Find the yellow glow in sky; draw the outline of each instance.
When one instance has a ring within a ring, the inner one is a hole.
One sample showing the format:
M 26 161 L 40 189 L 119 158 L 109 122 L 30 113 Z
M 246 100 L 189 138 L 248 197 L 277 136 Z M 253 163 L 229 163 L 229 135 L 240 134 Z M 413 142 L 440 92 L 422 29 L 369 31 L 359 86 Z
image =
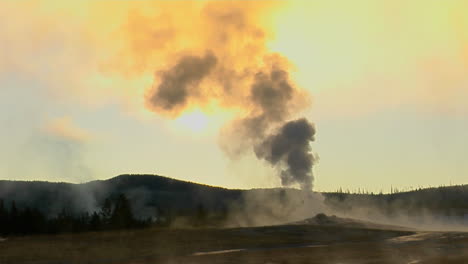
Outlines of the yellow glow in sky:
M 468 48 L 468 16 L 463 15 L 464 10 L 468 10 L 468 2 L 452 0 L 446 1 L 385 1 L 360 0 L 356 1 L 290 1 L 286 7 L 278 10 L 273 14 L 275 38 L 269 42 L 269 47 L 285 56 L 296 66 L 293 75 L 299 85 L 311 91 L 321 109 L 320 114 L 334 116 L 343 114 L 350 115 L 362 115 L 401 105 L 412 105 L 421 111 L 436 112 L 451 112 L 460 110 L 452 104 L 461 96 L 468 96 L 466 85 L 468 70 L 467 52 Z
M 190 112 L 185 112 L 180 116 L 175 119 L 174 120 L 175 125 L 179 126 L 180 128 L 184 130 L 188 130 L 192 133 L 200 133 L 202 132 L 208 128 L 209 120 L 208 116 L 200 110 L 199 109 L 195 109 Z
M 464 157 L 468 156 L 468 14 L 468 0 L 398 0 L 314 1 L 298 0 L 294 1 L 216 1 L 208 10 L 203 8 L 205 1 L 6 1 L 0 3 L 0 107 L 0 145 L 4 150 L 0 155 L 0 178 L 27 179 L 36 171 L 46 179 L 74 181 L 83 171 L 56 170 L 63 167 L 41 133 L 60 139 L 75 139 L 80 148 L 70 153 L 83 160 L 82 167 L 89 168 L 89 178 L 108 178 L 120 173 L 160 173 L 172 177 L 228 187 L 248 188 L 280 185 L 274 170 L 251 153 L 238 162 L 225 157 L 218 144 L 219 129 L 240 115 L 256 109 L 244 109 L 250 80 L 240 80 L 244 68 L 255 72 L 262 68 L 263 56 L 275 52 L 282 55 L 295 88 L 309 91 L 313 100 L 310 108 L 300 113 L 315 122 L 318 132 L 312 149 L 320 154 L 316 182 L 317 190 L 336 190 L 338 186 L 354 188 L 365 187 L 374 190 L 396 186 L 436 185 L 449 182 L 466 183 L 468 167 Z M 199 55 L 210 49 L 215 50 L 221 64 L 240 71 L 235 78 L 228 72 L 222 72 L 240 95 L 224 98 L 216 80 L 209 80 L 199 93 L 208 92 L 219 101 L 189 102 L 180 116 L 163 116 L 147 108 L 147 93 L 159 83 L 158 72 L 172 67 L 182 55 Z M 246 23 L 235 23 L 242 20 L 216 16 L 229 8 L 241 8 Z M 46 157 L 30 165 L 27 172 L 15 157 Z

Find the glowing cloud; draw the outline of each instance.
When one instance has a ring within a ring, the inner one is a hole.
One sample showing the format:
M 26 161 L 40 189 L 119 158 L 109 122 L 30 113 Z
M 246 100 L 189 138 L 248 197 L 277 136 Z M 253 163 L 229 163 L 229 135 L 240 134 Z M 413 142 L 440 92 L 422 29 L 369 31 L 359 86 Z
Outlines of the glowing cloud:
M 57 118 L 50 121 L 44 128 L 45 132 L 50 135 L 63 139 L 81 142 L 88 140 L 91 136 L 89 132 L 77 126 L 70 117 L 66 116 L 65 117 Z

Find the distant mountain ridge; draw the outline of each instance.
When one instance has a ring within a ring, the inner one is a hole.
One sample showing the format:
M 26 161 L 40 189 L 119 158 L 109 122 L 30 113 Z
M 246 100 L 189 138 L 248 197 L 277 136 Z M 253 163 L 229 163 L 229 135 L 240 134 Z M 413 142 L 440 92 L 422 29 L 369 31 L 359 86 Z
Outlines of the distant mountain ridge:
M 382 215 L 395 216 L 401 213 L 412 216 L 422 215 L 428 212 L 443 216 L 468 217 L 468 185 L 423 189 L 415 191 L 390 194 L 351 194 L 339 192 L 327 193 L 305 193 L 300 190 L 280 188 L 243 190 L 237 189 L 229 189 L 173 179 L 164 176 L 143 174 L 139 175 L 124 174 L 105 180 L 96 180 L 81 184 L 45 182 L 41 181 L 16 181 L 0 180 L 0 197 L 7 205 L 13 201 L 20 207 L 30 207 L 39 209 L 48 215 L 56 215 L 65 209 L 74 212 L 89 212 L 98 211 L 106 198 L 125 194 L 131 202 L 135 215 L 142 217 L 151 217 L 163 211 L 167 214 L 189 214 L 201 208 L 209 212 L 236 212 L 236 220 L 246 225 L 253 225 L 265 222 L 276 223 L 283 221 L 304 219 L 322 211 L 350 215 L 357 209 L 361 210 L 365 208 L 369 214 L 377 213 Z M 258 220 L 246 219 L 254 214 L 262 215 Z M 293 218 L 287 220 L 288 215 Z
M 59 182 L 31 181 L 16 181 L 0 180 L 0 196 L 7 204 L 14 200 L 19 207 L 27 206 L 41 209 L 47 214 L 58 214 L 64 207 L 74 212 L 97 210 L 105 198 L 123 193 L 134 203 L 136 213 L 141 213 L 149 206 L 158 206 L 158 201 L 168 206 L 176 208 L 192 208 L 201 203 L 211 207 L 220 205 L 219 200 L 224 201 L 239 198 L 242 190 L 233 190 L 183 181 L 157 175 L 121 175 L 105 180 L 97 180 L 79 184 Z

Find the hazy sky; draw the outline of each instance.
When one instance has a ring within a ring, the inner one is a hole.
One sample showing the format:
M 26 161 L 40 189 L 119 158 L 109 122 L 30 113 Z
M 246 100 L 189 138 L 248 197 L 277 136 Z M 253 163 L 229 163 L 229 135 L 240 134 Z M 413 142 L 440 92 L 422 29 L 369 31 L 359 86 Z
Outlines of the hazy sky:
M 462 0 L 370 1 L 290 1 L 274 2 L 260 1 L 216 2 L 80 1 L 66 3 L 14 1 L 0 2 L 0 179 L 46 180 L 79 182 L 106 178 L 125 173 L 153 173 L 196 182 L 235 188 L 271 187 L 281 185 L 271 166 L 249 153 L 232 160 L 220 148 L 219 132 L 238 110 L 209 102 L 191 106 L 179 115 L 160 114 L 149 108 L 146 99 L 161 71 L 172 65 L 179 54 L 196 54 L 212 49 L 224 55 L 220 58 L 238 67 L 245 64 L 254 65 L 255 54 L 279 53 L 289 68 L 290 78 L 296 88 L 309 92 L 311 104 L 298 113 L 316 123 L 317 134 L 312 149 L 321 159 L 315 167 L 315 190 L 326 190 L 366 188 L 371 191 L 389 190 L 391 186 L 400 188 L 468 183 L 468 64 L 468 2 Z M 246 14 L 248 25 L 227 20 L 214 26 L 204 16 L 213 16 L 236 7 Z M 237 28 L 247 29 L 248 35 L 238 34 Z

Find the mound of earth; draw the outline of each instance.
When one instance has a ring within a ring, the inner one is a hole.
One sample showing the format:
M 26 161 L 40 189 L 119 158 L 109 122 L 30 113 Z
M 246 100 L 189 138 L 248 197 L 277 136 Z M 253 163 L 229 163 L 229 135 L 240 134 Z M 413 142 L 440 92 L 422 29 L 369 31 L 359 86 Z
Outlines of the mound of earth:
M 373 229 L 394 230 L 407 230 L 405 231 L 411 230 L 410 228 L 398 226 L 380 224 L 361 220 L 349 218 L 344 218 L 333 215 L 329 216 L 322 213 L 320 213 L 311 218 L 304 219 L 304 220 L 292 223 L 292 224 L 297 225 L 309 225 L 332 226 L 338 226 L 352 228 L 364 228 Z

